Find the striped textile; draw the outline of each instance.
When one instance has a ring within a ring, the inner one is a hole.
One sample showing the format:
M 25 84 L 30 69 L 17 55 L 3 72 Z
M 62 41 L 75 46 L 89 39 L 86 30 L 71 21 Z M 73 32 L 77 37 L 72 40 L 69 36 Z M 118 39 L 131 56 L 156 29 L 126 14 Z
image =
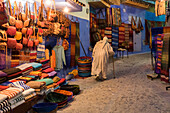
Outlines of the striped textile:
M 10 102 L 11 105 L 13 105 L 25 99 L 24 98 L 22 95 L 16 98 L 11 101 Z
M 161 74 L 166 75 L 164 76 L 169 77 L 169 48 L 170 34 L 168 33 L 169 34 L 164 34 L 163 43 L 162 53 L 161 66 Z
M 118 43 L 119 39 L 119 28 L 114 26 L 112 28 L 112 45 L 113 49 L 118 49 L 118 47 L 119 41 Z
M 8 97 L 6 95 L 0 94 L 0 102 L 1 102 L 5 101 Z
M 11 109 L 13 109 L 22 104 L 25 103 L 25 100 L 22 100 L 20 101 L 15 104 L 11 105 Z
M 34 47 L 30 49 L 30 55 L 29 53 L 30 57 L 30 62 L 35 62 L 37 57 L 37 49 L 38 48 Z
M 119 47 L 122 47 L 122 44 L 125 40 L 125 28 L 123 23 L 119 28 Z
M 27 90 L 26 90 L 23 92 L 22 93 L 23 96 L 25 97 L 35 92 L 35 89 L 31 88 Z
M 159 34 L 153 39 L 155 39 L 156 49 L 156 62 L 155 69 L 155 73 L 160 74 L 161 72 L 161 62 L 162 54 L 163 40 L 162 40 L 164 35 Z
M 76 22 L 71 22 L 71 43 L 70 41 L 71 47 L 71 62 L 70 66 L 72 66 L 72 67 L 76 65 L 75 56 L 75 51 L 76 53 L 75 49 L 75 45 L 76 33 Z
M 5 95 L 9 98 L 8 99 L 15 97 L 15 96 L 23 91 L 23 90 L 19 88 L 15 88 L 11 87 L 7 89 L 0 92 L 0 94 Z
M 16 81 L 18 82 L 14 82 L 10 84 L 8 84 L 14 87 L 20 88 L 24 90 L 26 90 L 30 88 L 30 87 L 26 85 L 23 81 Z
M 6 113 L 10 111 L 11 109 L 11 107 L 10 106 L 7 106 L 3 107 L 1 110 L 0 108 L 0 113 Z
M 38 45 L 37 48 L 37 60 L 41 59 L 45 59 L 45 37 L 41 37 L 43 38 L 43 42 Z
M 10 106 L 9 102 L 6 100 L 4 100 L 4 101 L 0 103 L 0 109 L 3 109 L 5 107 Z
M 112 44 L 112 27 L 106 27 L 105 30 L 105 36 L 107 36 L 109 44 Z

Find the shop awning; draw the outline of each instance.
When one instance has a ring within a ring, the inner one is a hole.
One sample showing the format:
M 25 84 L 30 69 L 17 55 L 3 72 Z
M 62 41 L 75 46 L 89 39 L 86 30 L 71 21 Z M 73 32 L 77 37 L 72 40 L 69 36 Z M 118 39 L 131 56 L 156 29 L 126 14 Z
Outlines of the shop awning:
M 109 4 L 103 0 L 98 0 L 94 1 L 90 0 L 88 2 L 90 5 L 91 6 L 95 8 L 110 8 L 110 4 Z
M 121 3 L 123 4 L 135 7 L 144 9 L 148 9 L 149 7 L 149 5 L 145 5 L 141 3 L 134 2 L 132 1 L 126 0 L 123 2 Z

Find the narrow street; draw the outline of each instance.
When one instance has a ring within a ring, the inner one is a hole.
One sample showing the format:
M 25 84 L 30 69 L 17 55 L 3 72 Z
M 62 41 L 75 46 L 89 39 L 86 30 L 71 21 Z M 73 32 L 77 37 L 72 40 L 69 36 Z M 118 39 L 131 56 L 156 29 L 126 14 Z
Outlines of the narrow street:
M 162 82 L 158 79 L 152 81 L 145 76 L 150 73 L 152 73 L 151 66 L 151 61 L 149 52 L 148 54 L 147 54 L 141 54 L 137 55 L 129 56 L 129 58 L 119 59 L 115 61 L 115 65 L 116 79 L 113 79 L 113 69 L 112 64 L 109 64 L 108 73 L 108 80 L 101 82 L 96 81 L 94 76 L 91 77 L 86 79 L 78 79 L 75 81 L 71 81 L 68 83 L 72 84 L 76 84 L 80 85 L 80 89 L 83 91 L 78 95 L 74 97 L 76 98 L 65 108 L 57 111 L 59 113 L 170 113 L 170 88 L 167 92 L 165 88 L 168 84 Z

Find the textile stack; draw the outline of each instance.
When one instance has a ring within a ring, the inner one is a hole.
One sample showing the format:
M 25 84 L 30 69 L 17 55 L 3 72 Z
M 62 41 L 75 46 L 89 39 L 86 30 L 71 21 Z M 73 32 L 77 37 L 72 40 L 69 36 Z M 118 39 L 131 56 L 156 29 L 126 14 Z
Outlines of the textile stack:
M 92 58 L 90 57 L 80 57 L 78 60 L 78 75 L 81 77 L 87 77 L 91 76 L 91 70 L 92 62 Z
M 25 101 L 22 95 L 23 90 L 19 88 L 16 88 L 10 87 L 0 92 L 1 95 L 3 95 L 7 96 L 8 100 L 8 102 L 9 102 L 11 106 L 10 105 L 11 109 L 13 109 L 18 106 L 24 103 Z
M 5 95 L 0 94 L 0 106 L 1 104 L 0 108 L 0 112 L 3 113 L 9 112 L 11 110 L 11 106 L 8 100 L 7 99 L 9 98 Z

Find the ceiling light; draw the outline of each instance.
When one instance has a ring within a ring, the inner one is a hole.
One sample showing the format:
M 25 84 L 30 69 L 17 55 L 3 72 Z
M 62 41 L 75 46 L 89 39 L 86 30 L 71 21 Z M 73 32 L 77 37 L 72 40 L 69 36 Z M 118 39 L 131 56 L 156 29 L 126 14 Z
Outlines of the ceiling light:
M 65 14 L 66 13 L 70 12 L 69 11 L 69 10 L 66 6 L 64 9 Z

